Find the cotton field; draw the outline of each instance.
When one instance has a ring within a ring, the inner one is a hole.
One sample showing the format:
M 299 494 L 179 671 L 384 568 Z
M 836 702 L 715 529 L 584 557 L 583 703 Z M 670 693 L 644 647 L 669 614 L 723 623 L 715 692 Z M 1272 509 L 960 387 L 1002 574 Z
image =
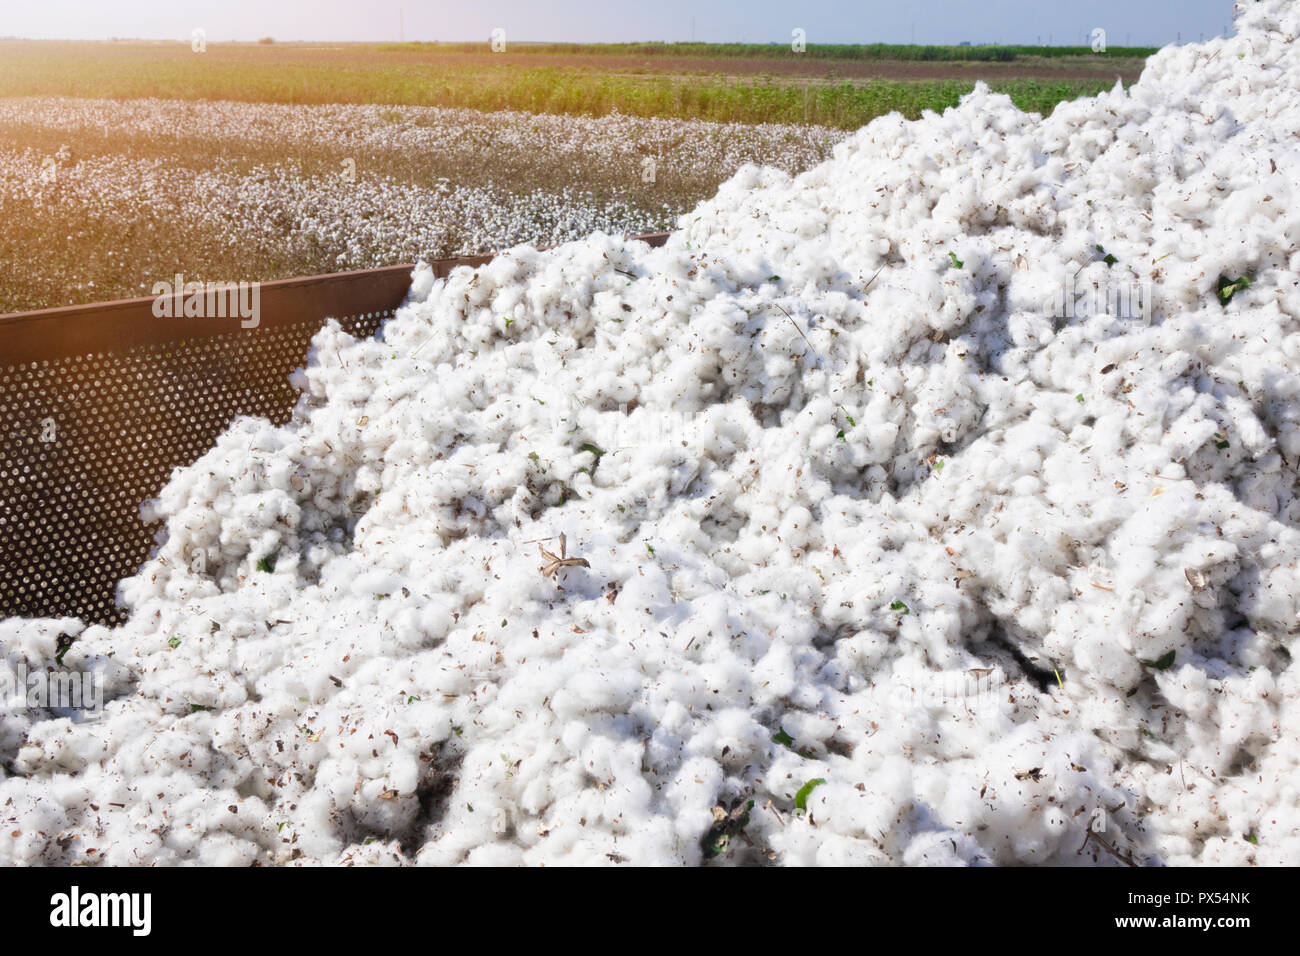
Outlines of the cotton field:
M 59 133 L 72 142 L 93 132 L 108 137 L 143 137 L 153 144 L 222 143 L 234 151 L 271 147 L 289 153 L 333 148 L 360 157 L 390 153 L 430 156 L 470 171 L 486 162 L 529 167 L 540 153 L 575 174 L 612 171 L 630 184 L 644 179 L 643 158 L 655 158 L 665 174 L 687 179 L 709 177 L 753 161 L 796 172 L 824 159 L 830 147 L 845 137 L 844 131 L 815 126 L 725 123 L 619 116 L 587 117 L 411 106 L 349 105 L 310 106 L 231 102 L 183 102 L 167 100 L 108 101 L 70 98 L 28 97 L 0 100 L 0 126 L 38 128 Z
M 0 721 L 0 861 L 25 863 L 1232 865 L 1300 864 L 1300 529 L 1300 149 L 1300 7 L 1272 0 L 1242 5 L 1235 37 L 1161 50 L 1135 86 L 1030 115 L 982 85 L 945 114 L 876 119 L 801 174 L 748 164 L 679 220 L 672 240 L 656 249 L 600 231 L 543 253 L 529 244 L 441 280 L 417 266 L 408 301 L 374 340 L 356 340 L 328 323 L 294 382 L 304 393 L 288 425 L 244 418 L 142 510 L 165 529 L 156 555 L 118 590 L 131 618 L 116 630 L 70 620 L 0 622 L 3 665 L 12 674 L 65 664 L 103 687 L 103 713 L 12 707 Z M 1090 290 L 1123 284 L 1147 299 L 1123 314 Z
M 153 283 L 177 270 L 219 281 L 254 281 L 490 251 L 526 241 L 545 246 L 599 232 L 634 234 L 664 230 L 745 163 L 761 163 L 797 173 L 823 160 L 845 132 L 817 127 L 730 124 L 621 117 L 589 118 L 413 107 L 276 105 L 247 103 L 0 98 L 0 128 L 12 145 L 0 146 L 0 211 L 13 225 L 13 248 L 0 248 L 0 311 L 147 294 Z
M 617 199 L 600 200 L 588 191 L 567 187 L 518 193 L 505 188 L 455 185 L 443 178 L 423 186 L 385 178 L 349 179 L 345 172 L 313 176 L 291 162 L 245 169 L 228 166 L 197 170 L 176 167 L 162 161 L 96 157 L 78 162 L 74 174 L 58 179 L 42 178 L 43 157 L 31 150 L 0 159 L 13 199 L 30 200 L 38 210 L 48 203 L 75 207 L 87 213 L 109 215 L 131 203 L 133 216 L 145 221 L 177 221 L 202 232 L 218 234 L 225 246 L 292 244 L 305 253 L 322 248 L 331 250 L 331 265 L 338 269 L 363 268 L 425 257 L 430 258 L 487 251 L 529 239 L 539 244 L 562 242 L 597 230 L 615 233 L 643 233 L 671 227 L 675 217 L 667 206 L 653 213 Z

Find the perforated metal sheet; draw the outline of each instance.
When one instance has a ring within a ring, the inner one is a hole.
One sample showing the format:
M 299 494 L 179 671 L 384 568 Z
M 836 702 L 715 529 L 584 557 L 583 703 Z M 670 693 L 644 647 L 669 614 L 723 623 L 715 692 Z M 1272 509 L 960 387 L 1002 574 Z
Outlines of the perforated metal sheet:
M 240 415 L 260 415 L 278 424 L 286 422 L 298 397 L 287 378 L 304 363 L 311 338 L 330 316 L 355 336 L 371 336 L 406 296 L 411 265 L 261 284 L 261 320 L 256 329 L 242 329 L 237 320 L 155 318 L 151 298 L 0 316 L 0 616 L 77 616 L 94 623 L 117 623 L 124 617 L 115 600 L 117 581 L 134 574 L 148 557 L 158 528 L 140 521 L 140 502 L 156 497 L 174 469 L 192 463 Z M 433 262 L 436 274 L 445 275 L 458 265 L 481 265 L 490 255 Z M 666 234 L 639 237 L 654 245 L 663 244 Z
M 154 533 L 139 521 L 139 503 L 158 494 L 175 467 L 198 459 L 237 415 L 261 415 L 279 424 L 286 422 L 297 396 L 286 380 L 303 363 L 309 341 L 322 322 L 309 320 L 248 334 L 244 329 L 216 336 L 9 366 L 0 373 L 0 420 L 7 430 L 0 448 L 0 480 L 5 488 L 0 508 L 0 548 L 4 571 L 0 579 L 0 615 L 74 615 L 98 622 L 116 621 L 115 588 L 120 578 L 133 574 L 148 556 Z M 352 334 L 371 336 L 391 310 L 341 319 Z

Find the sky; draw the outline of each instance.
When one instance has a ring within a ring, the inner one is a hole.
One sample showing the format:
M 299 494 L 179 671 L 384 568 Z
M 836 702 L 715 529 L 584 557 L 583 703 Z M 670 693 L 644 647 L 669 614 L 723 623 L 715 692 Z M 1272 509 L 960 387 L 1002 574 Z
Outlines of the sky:
M 631 41 L 790 42 L 792 29 L 804 29 L 808 42 L 983 43 L 1085 45 L 1093 28 L 1104 28 L 1108 45 L 1154 46 L 1199 40 L 1231 29 L 1232 0 L 983 0 L 799 0 L 712 0 L 706 3 L 681 0 L 249 0 L 43 0 L 0 0 L 0 36 L 78 39 L 135 38 L 189 40 L 194 29 L 203 29 L 208 42 L 260 39 L 325 41 L 430 40 L 486 41 L 493 29 L 504 29 L 506 41 L 612 42 Z

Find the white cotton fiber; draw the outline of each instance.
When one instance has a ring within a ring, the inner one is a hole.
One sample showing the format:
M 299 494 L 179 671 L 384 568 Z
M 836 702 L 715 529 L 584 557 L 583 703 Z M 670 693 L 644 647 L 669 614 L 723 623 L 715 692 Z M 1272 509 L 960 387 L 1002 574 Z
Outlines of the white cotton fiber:
M 39 863 L 693 864 L 705 859 L 793 864 L 1300 863 L 1300 673 L 1295 665 L 1300 551 L 1300 210 L 1300 8 L 1278 1 L 1244 4 L 1235 37 L 1160 51 L 1135 85 L 1029 116 L 982 85 L 945 114 L 877 119 L 800 177 L 747 166 L 689 215 L 661 250 L 599 234 L 543 253 L 524 246 L 442 280 L 417 267 L 408 301 L 375 341 L 355 341 L 330 322 L 315 338 L 293 422 L 239 421 L 144 509 L 167 527 L 157 555 L 119 590 L 129 622 L 81 632 L 65 663 L 102 672 L 110 690 L 101 720 L 12 708 L 0 715 L 0 861 Z M 7 621 L 0 667 L 48 667 L 75 621 Z M 1219 285 L 1250 278 L 1223 302 Z

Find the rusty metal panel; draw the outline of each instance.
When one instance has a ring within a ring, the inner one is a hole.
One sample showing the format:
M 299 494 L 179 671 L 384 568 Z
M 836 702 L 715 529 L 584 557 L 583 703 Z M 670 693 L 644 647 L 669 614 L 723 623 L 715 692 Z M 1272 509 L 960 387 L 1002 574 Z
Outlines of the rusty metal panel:
M 157 529 L 140 521 L 139 503 L 157 496 L 175 468 L 189 465 L 204 453 L 237 416 L 258 415 L 283 425 L 298 399 L 287 378 L 304 363 L 311 338 L 331 316 L 353 335 L 371 336 L 405 299 L 413 265 L 259 283 L 260 315 L 256 328 L 242 328 L 239 318 L 172 318 L 155 316 L 152 297 L 0 316 L 0 616 L 78 616 L 95 623 L 117 623 L 124 617 L 114 601 L 117 581 L 136 572 L 149 555 Z M 431 262 L 439 277 L 462 265 L 478 266 L 493 258 L 485 254 Z M 668 234 L 635 237 L 660 246 Z

